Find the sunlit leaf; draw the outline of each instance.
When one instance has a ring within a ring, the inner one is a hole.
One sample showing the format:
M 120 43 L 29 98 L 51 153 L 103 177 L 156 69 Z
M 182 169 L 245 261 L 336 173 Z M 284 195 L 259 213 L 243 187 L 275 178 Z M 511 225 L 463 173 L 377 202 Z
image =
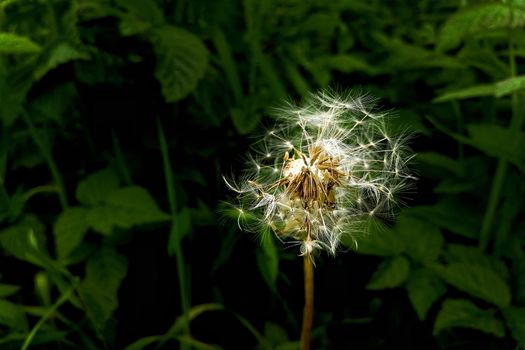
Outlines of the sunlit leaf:
M 409 298 L 420 320 L 425 320 L 427 314 L 429 310 L 436 301 L 444 295 L 447 290 L 446 286 L 432 271 L 422 268 L 411 272 L 408 280 L 406 286 Z
M 432 270 L 436 272 L 443 280 L 462 291 L 500 307 L 505 307 L 510 304 L 511 296 L 509 287 L 503 278 L 491 270 L 484 267 L 463 263 L 453 263 L 445 266 L 439 265 L 432 266 Z
M 41 51 L 41 47 L 30 39 L 26 37 L 19 36 L 15 34 L 11 33 L 0 33 L 0 53 L 5 54 L 37 53 Z
M 434 335 L 445 329 L 456 327 L 475 329 L 499 337 L 503 337 L 505 334 L 505 329 L 502 321 L 495 316 L 495 310 L 486 310 L 478 308 L 477 306 L 470 301 L 465 299 L 448 299 L 444 301 L 443 305 L 436 318 L 434 326 Z
M 408 260 L 402 256 L 398 256 L 385 261 L 380 265 L 372 277 L 371 281 L 367 284 L 367 289 L 375 290 L 398 287 L 406 281 L 409 275 L 410 269 L 410 264 Z

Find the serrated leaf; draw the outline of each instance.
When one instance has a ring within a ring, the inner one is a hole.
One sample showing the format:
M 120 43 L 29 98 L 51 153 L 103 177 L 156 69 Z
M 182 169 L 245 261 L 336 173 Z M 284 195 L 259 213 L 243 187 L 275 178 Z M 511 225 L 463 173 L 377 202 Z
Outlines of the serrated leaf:
M 26 317 L 23 311 L 20 306 L 4 299 L 0 299 L 0 324 L 7 326 L 13 330 L 28 331 L 28 325 Z
M 356 252 L 367 255 L 372 255 L 386 257 L 396 256 L 405 251 L 406 247 L 402 239 L 393 230 L 375 223 L 372 223 L 367 227 L 365 236 L 357 240 L 357 245 L 353 238 L 351 241 L 347 241 L 348 235 L 343 236 L 343 244 L 356 249 Z
M 15 34 L 11 33 L 0 33 L 0 54 L 10 54 L 33 53 L 37 53 L 41 51 L 41 47 L 30 39 L 26 37 L 19 36 Z
M 484 267 L 463 263 L 453 263 L 446 266 L 440 265 L 436 265 L 432 266 L 432 270 L 438 274 L 442 279 L 456 288 L 473 296 L 481 299 L 500 307 L 505 307 L 510 304 L 511 296 L 509 287 L 502 277 L 491 270 Z
M 481 150 L 491 156 L 507 160 L 513 163 L 522 169 L 525 169 L 525 132 L 518 132 L 493 124 L 469 124 L 467 127 L 471 140 L 471 145 Z
M 89 209 L 87 213 L 86 219 L 89 226 L 91 228 L 95 231 L 104 235 L 110 235 L 113 231 L 116 224 L 115 219 L 113 216 L 113 211 L 110 207 L 102 205 L 95 207 Z
M 39 80 L 43 77 L 50 71 L 63 64 L 75 60 L 83 59 L 86 60 L 90 57 L 85 53 L 78 50 L 66 42 L 62 42 L 52 48 L 45 62 L 42 63 L 39 67 L 35 69 L 34 74 L 34 79 Z
M 404 214 L 398 220 L 395 231 L 403 240 L 406 248 L 406 252 L 415 260 L 423 263 L 435 261 L 439 257 L 444 241 L 444 239 L 439 228 L 432 224 L 408 215 Z
M 121 283 L 127 272 L 127 259 L 111 248 L 103 247 L 89 259 L 86 265 L 86 276 L 79 288 L 83 300 L 87 306 L 88 315 L 98 329 L 102 329 L 110 318 L 118 306 L 118 298 L 117 293 Z
M 402 256 L 398 256 L 382 262 L 372 277 L 371 281 L 367 284 L 367 289 L 376 290 L 398 287 L 406 281 L 409 275 L 410 269 L 410 264 L 408 260 Z
M 277 292 L 277 281 L 279 269 L 279 259 L 275 245 L 275 243 L 271 233 L 268 233 L 262 236 L 261 247 L 263 249 L 257 249 L 257 265 L 262 276 L 267 284 L 273 292 Z
M 79 246 L 88 230 L 89 226 L 87 220 L 87 209 L 79 207 L 65 209 L 59 216 L 54 226 L 55 242 L 57 255 L 60 260 L 64 260 Z
M 148 22 L 153 25 L 162 25 L 165 21 L 164 16 L 162 11 L 156 3 L 155 1 L 147 0 L 117 0 L 117 3 L 127 9 L 131 14 L 137 18 L 137 21 Z
M 107 197 L 102 205 L 91 208 L 87 214 L 87 223 L 97 232 L 107 235 L 111 234 L 115 227 L 126 229 L 139 225 L 165 221 L 171 219 L 171 216 L 160 210 L 152 197 L 146 189 L 138 186 L 130 186 L 113 191 Z
M 481 219 L 479 212 L 473 210 L 470 206 L 464 205 L 453 198 L 449 200 L 443 200 L 432 206 L 418 206 L 407 209 L 406 211 L 415 216 L 434 224 L 439 227 L 450 231 L 461 236 L 474 239 L 478 237 Z
M 181 28 L 166 25 L 154 31 L 151 41 L 152 40 L 157 58 L 157 65 L 155 71 L 155 75 L 162 85 L 162 92 L 167 102 L 175 102 L 185 97 L 196 88 L 198 82 L 204 75 L 208 65 L 208 51 L 201 39 L 197 36 Z
M 406 288 L 408 293 L 409 298 L 420 320 L 425 320 L 428 311 L 437 300 L 444 295 L 447 290 L 446 285 L 442 283 L 440 279 L 430 270 L 422 268 L 412 272 L 406 284 Z
M 445 329 L 456 327 L 475 329 L 499 337 L 503 337 L 505 334 L 505 329 L 502 321 L 495 316 L 494 310 L 484 310 L 479 308 L 469 300 L 461 299 L 448 299 L 444 301 L 441 309 L 438 314 L 434 326 L 434 335 Z
M 119 176 L 112 170 L 108 168 L 91 174 L 81 181 L 78 185 L 76 191 L 76 197 L 79 202 L 86 205 L 94 205 L 102 203 L 110 193 L 119 188 L 120 184 Z
M 517 341 L 521 348 L 525 348 L 525 307 L 512 307 L 504 310 L 504 317 L 514 339 Z
M 437 45 L 437 49 L 441 51 L 449 50 L 458 46 L 465 37 L 475 34 L 501 28 L 515 28 L 525 26 L 525 9 L 518 7 L 511 8 L 508 4 L 500 3 L 489 3 L 483 5 L 467 7 L 466 9 L 458 12 L 449 18 L 442 28 Z
M 444 255 L 446 263 L 462 263 L 480 266 L 491 270 L 506 281 L 509 279 L 509 272 L 504 262 L 492 256 L 485 255 L 478 247 L 474 247 L 457 244 L 448 244 Z
M 12 295 L 17 293 L 21 288 L 22 287 L 14 285 L 6 284 L 1 284 L 0 282 L 0 298 L 4 298 Z

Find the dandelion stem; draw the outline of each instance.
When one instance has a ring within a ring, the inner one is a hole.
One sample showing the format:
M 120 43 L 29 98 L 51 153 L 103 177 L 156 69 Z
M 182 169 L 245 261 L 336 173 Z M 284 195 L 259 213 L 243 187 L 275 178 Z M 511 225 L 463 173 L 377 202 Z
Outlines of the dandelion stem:
M 310 339 L 312 327 L 313 320 L 314 292 L 314 278 L 312 257 L 308 254 L 304 254 L 304 279 L 305 299 L 305 303 L 303 311 L 303 318 L 301 338 L 301 350 L 310 350 Z

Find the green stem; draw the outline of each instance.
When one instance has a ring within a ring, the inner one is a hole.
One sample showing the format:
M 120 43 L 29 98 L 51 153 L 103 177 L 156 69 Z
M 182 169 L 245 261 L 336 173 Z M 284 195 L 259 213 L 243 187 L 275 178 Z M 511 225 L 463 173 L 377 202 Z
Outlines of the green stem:
M 305 254 L 303 259 L 304 271 L 304 281 L 305 299 L 305 303 L 303 311 L 303 319 L 301 337 L 301 350 L 310 350 L 310 340 L 313 321 L 314 303 L 314 278 L 312 257 L 308 254 Z
M 486 250 L 489 244 L 491 237 L 491 232 L 496 211 L 499 203 L 504 182 L 507 177 L 508 163 L 506 159 L 499 159 L 491 189 L 487 206 L 481 228 L 479 245 L 482 250 Z M 509 128 L 511 132 L 518 132 L 521 130 L 524 118 L 523 111 L 520 111 L 519 106 L 519 92 L 513 92 L 511 96 L 511 112 L 512 114 Z M 509 31 L 509 55 L 510 76 L 515 77 L 517 72 L 514 48 L 513 32 L 512 27 Z M 510 11 L 511 23 L 513 11 L 511 2 Z
M 74 284 L 63 294 L 60 297 L 47 311 L 34 326 L 26 338 L 20 350 L 26 350 L 30 345 L 33 339 L 36 335 L 39 330 L 46 321 L 55 314 L 59 307 L 67 301 L 68 301 L 71 296 L 79 285 L 79 281 L 80 280 L 76 279 Z
M 30 132 L 34 142 L 40 150 L 45 160 L 50 171 L 54 181 L 59 188 L 58 193 L 59 200 L 63 210 L 68 207 L 68 203 L 62 178 L 57 166 L 49 149 L 46 144 L 41 138 L 36 129 L 33 123 L 25 111 L 21 113 L 24 120 L 28 126 Z
M 162 154 L 164 174 L 166 182 L 167 193 L 170 209 L 173 219 L 170 231 L 170 237 L 178 234 L 175 220 L 177 220 L 177 206 L 173 172 L 170 161 L 169 154 L 164 132 L 160 121 L 157 121 L 157 125 L 159 137 L 159 141 Z M 190 304 L 185 267 L 186 266 L 180 239 L 174 239 L 174 248 L 176 260 L 180 294 L 180 299 L 182 308 L 185 327 L 185 333 L 189 336 L 191 335 L 189 313 L 190 309 Z M 181 345 L 181 349 L 189 349 L 190 345 L 182 342 Z

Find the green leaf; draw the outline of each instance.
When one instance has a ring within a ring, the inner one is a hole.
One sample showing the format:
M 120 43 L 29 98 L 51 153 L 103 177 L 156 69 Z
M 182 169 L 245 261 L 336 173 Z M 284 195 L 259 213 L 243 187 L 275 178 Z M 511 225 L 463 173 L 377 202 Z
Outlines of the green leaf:
M 380 256 L 384 257 L 397 256 L 406 250 L 405 243 L 393 230 L 386 227 L 380 226 L 380 224 L 372 223 L 369 228 L 366 236 L 358 240 L 357 248 L 356 251 L 361 254 Z M 348 242 L 343 238 L 344 242 L 343 243 L 348 246 L 355 247 L 356 245 L 354 241 Z
M 87 214 L 88 212 L 85 208 L 77 207 L 65 209 L 59 216 L 54 226 L 55 242 L 57 255 L 60 260 L 64 260 L 79 246 L 88 230 Z
M 525 132 L 517 132 L 497 125 L 489 124 L 470 124 L 466 126 L 471 138 L 471 145 L 481 150 L 491 156 L 507 160 L 513 163 L 522 169 L 525 169 Z
M 398 287 L 406 281 L 409 275 L 410 269 L 410 264 L 408 260 L 402 256 L 398 256 L 382 262 L 372 277 L 371 281 L 367 284 L 367 289 L 376 290 Z
M 431 223 L 441 228 L 464 237 L 476 239 L 479 235 L 480 223 L 482 219 L 480 213 L 472 209 L 471 206 L 466 205 L 453 198 L 443 200 L 432 206 L 418 206 L 406 209 L 407 212 Z
M 428 311 L 434 303 L 446 293 L 447 288 L 433 272 L 425 268 L 421 268 L 412 272 L 406 284 L 406 288 L 408 293 L 409 298 L 418 316 L 421 321 L 425 320 Z
M 127 272 L 127 259 L 111 248 L 103 247 L 89 259 L 86 265 L 86 276 L 79 288 L 83 300 L 87 306 L 87 314 L 98 329 L 103 329 L 106 323 L 111 317 L 113 313 L 118 307 L 118 298 L 117 293 L 121 283 Z
M 154 31 L 151 38 L 157 58 L 157 65 L 155 71 L 155 75 L 162 85 L 162 92 L 167 102 L 175 102 L 185 97 L 195 89 L 199 80 L 203 77 L 208 66 L 208 51 L 199 37 L 181 28 L 166 25 Z
M 124 348 L 124 350 L 141 350 L 150 345 L 160 341 L 162 338 L 162 336 L 149 336 L 142 338 L 135 341 Z
M 509 279 L 509 272 L 504 262 L 492 256 L 485 255 L 478 247 L 474 247 L 457 244 L 448 244 L 445 254 L 445 259 L 447 263 L 462 263 L 479 266 L 492 270 L 496 274 L 501 277 L 507 282 Z
M 41 51 L 41 47 L 28 38 L 24 37 L 11 33 L 0 33 L 0 54 L 11 54 L 32 53 L 36 53 Z
M 436 272 L 442 279 L 456 288 L 473 296 L 481 299 L 500 307 L 505 307 L 510 304 L 511 296 L 509 287 L 502 277 L 491 270 L 484 267 L 463 263 L 452 263 L 446 266 L 438 265 L 432 266 L 432 270 Z
M 521 348 L 525 348 L 525 307 L 512 307 L 504 310 L 504 317 L 514 339 L 517 341 Z
M 487 96 L 491 96 L 495 95 L 496 91 L 496 86 L 493 84 L 480 84 L 457 90 L 446 92 L 437 97 L 432 100 L 432 102 L 437 103 L 444 102 L 452 100 L 465 99 L 477 97 Z
M 148 22 L 154 25 L 162 25 L 165 21 L 163 13 L 155 1 L 147 0 L 117 0 L 117 3 L 121 6 L 125 8 L 135 17 L 136 17 L 136 21 L 144 22 Z
M 107 197 L 103 205 L 90 209 L 87 215 L 87 220 L 90 226 L 97 232 L 107 235 L 111 234 L 115 226 L 116 227 L 127 229 L 137 225 L 160 222 L 168 220 L 172 217 L 160 210 L 154 200 L 146 189 L 138 186 L 130 186 L 113 191 Z
M 13 330 L 28 331 L 28 325 L 26 317 L 24 313 L 21 308 L 16 304 L 10 302 L 4 299 L 0 299 L 0 324 L 7 326 Z
M 502 28 L 517 28 L 525 25 L 525 9 L 518 7 L 513 7 L 512 10 L 508 4 L 498 3 L 488 3 L 483 5 L 467 7 L 465 10 L 458 12 L 449 18 L 442 28 L 437 45 L 437 49 L 441 51 L 449 50 L 457 47 L 465 37 L 475 34 L 481 33 L 485 33 L 491 30 Z
M 467 328 L 479 330 L 498 337 L 503 337 L 505 334 L 505 329 L 503 323 L 500 319 L 496 318 L 494 310 L 484 310 L 479 308 L 469 300 L 461 299 L 448 299 L 444 301 L 441 309 L 438 314 L 434 326 L 434 334 L 438 334 L 442 330 L 455 327 Z
M 372 75 L 379 71 L 374 67 L 370 65 L 364 59 L 354 56 L 346 54 L 339 54 L 335 55 L 322 56 L 318 57 L 314 62 L 314 64 L 346 73 L 350 73 L 356 71 L 360 72 L 364 72 Z
M 177 240 L 180 244 L 180 242 L 183 238 L 191 233 L 192 229 L 192 224 L 191 219 L 190 212 L 188 207 L 184 207 L 181 211 L 176 214 L 173 220 L 170 232 L 168 243 L 168 254 L 173 257 L 176 253 Z
M 43 233 L 44 227 L 35 217 L 29 216 L 25 216 L 18 224 L 9 227 L 0 231 L 0 245 L 8 252 L 18 259 L 23 260 L 42 267 L 46 267 L 47 253 L 45 249 L 45 243 L 46 239 Z
M 240 134 L 247 134 L 254 130 L 259 123 L 262 117 L 260 113 L 254 112 L 253 113 L 247 110 L 240 108 L 232 107 L 230 111 L 231 118 L 236 129 Z
M 1 284 L 0 282 L 0 298 L 4 298 L 15 294 L 22 288 L 19 286 L 7 284 Z
M 261 274 L 265 281 L 273 292 L 277 292 L 277 282 L 279 270 L 279 259 L 273 238 L 271 232 L 262 235 L 261 245 L 262 249 L 257 249 L 257 265 Z
M 404 214 L 399 219 L 396 226 L 396 231 L 403 240 L 406 247 L 406 251 L 413 259 L 422 263 L 435 261 L 440 255 L 444 241 L 444 239 L 438 227 L 437 227 L 432 224 L 408 215 Z
M 421 152 L 416 155 L 417 160 L 428 164 L 437 167 L 444 169 L 453 174 L 457 176 L 463 176 L 464 172 L 463 165 L 460 161 L 456 160 L 444 155 L 434 152 Z
M 76 190 L 76 197 L 79 202 L 86 205 L 94 205 L 102 203 L 110 193 L 119 188 L 120 182 L 118 175 L 111 169 L 107 168 L 91 174 L 79 183 Z
M 62 42 L 53 47 L 46 58 L 46 61 L 41 64 L 34 72 L 34 79 L 39 80 L 45 76 L 48 72 L 65 63 L 75 60 L 81 59 L 85 60 L 89 59 L 89 55 L 83 52 L 81 52 L 66 42 Z
M 264 327 L 264 336 L 272 346 L 274 348 L 289 341 L 289 339 L 285 329 L 284 329 L 279 325 L 275 323 L 269 322 L 265 322 Z
M 497 97 L 501 97 L 508 94 L 521 90 L 525 88 L 525 75 L 520 75 L 522 76 L 513 77 L 496 83 L 495 96 Z

